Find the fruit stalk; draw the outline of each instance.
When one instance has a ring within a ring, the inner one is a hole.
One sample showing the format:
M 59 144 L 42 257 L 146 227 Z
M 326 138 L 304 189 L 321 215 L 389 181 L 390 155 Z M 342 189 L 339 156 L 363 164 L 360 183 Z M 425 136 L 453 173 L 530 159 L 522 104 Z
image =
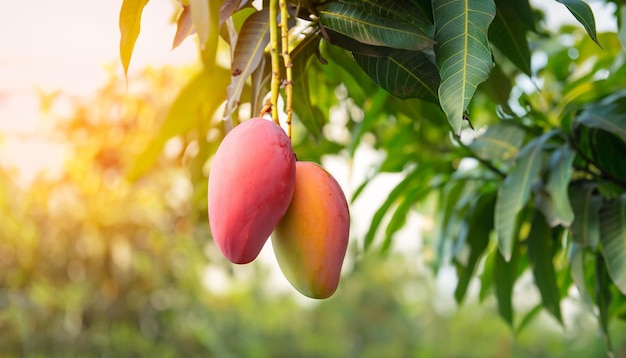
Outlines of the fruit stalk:
M 287 118 L 286 122 L 287 126 L 287 134 L 290 139 L 291 137 L 292 102 L 292 86 L 293 82 L 292 71 L 292 64 L 290 56 L 290 51 L 288 33 L 289 29 L 288 25 L 289 15 L 286 0 L 279 0 L 280 11 L 281 15 L 281 22 L 280 26 L 281 30 L 281 50 L 286 73 L 285 91 L 286 99 L 286 108 L 285 110 Z
M 280 125 L 278 114 L 278 104 L 277 106 L 280 83 L 280 62 L 278 50 L 279 41 L 278 40 L 278 25 L 277 21 L 278 13 L 278 0 L 270 0 L 269 9 L 270 39 L 270 50 L 272 74 L 271 77 L 271 107 L 272 119 L 276 125 Z

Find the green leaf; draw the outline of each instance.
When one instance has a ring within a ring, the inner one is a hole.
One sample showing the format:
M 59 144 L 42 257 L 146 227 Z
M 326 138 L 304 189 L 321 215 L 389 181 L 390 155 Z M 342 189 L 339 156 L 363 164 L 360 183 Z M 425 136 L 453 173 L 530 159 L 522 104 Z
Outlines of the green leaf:
M 518 267 L 518 257 L 519 246 L 516 241 L 515 245 L 511 250 L 511 257 L 507 260 L 498 250 L 496 253 L 493 275 L 499 314 L 512 328 L 513 326 L 513 313 L 512 298 L 513 288 L 517 277 Z
M 531 225 L 531 229 L 527 239 L 528 254 L 531 265 L 535 283 L 541 295 L 543 306 L 561 323 L 563 323 L 561 314 L 560 303 L 560 294 L 556 279 L 554 267 L 552 260 L 552 231 L 546 222 L 546 220 L 539 212 L 535 212 Z
M 428 194 L 430 188 L 427 183 L 423 183 L 410 190 L 403 199 L 395 210 L 385 230 L 385 237 L 381 249 L 381 253 L 386 253 L 391 246 L 393 237 L 393 235 L 405 225 L 407 216 L 411 208 L 413 208 L 416 204 L 418 202 Z
M 293 85 L 293 109 L 297 116 L 312 136 L 318 140 L 321 136 L 323 127 L 326 121 L 325 117 L 319 108 L 312 104 L 311 97 L 314 93 L 311 89 L 308 70 L 310 66 L 310 61 L 316 61 L 315 54 L 319 50 L 320 37 L 312 35 L 305 38 L 293 49 L 290 55 L 292 60 L 293 68 L 293 75 L 296 80 Z
M 514 232 L 517 215 L 527 202 L 529 198 L 532 184 L 541 169 L 542 159 L 541 154 L 546 137 L 543 136 L 528 143 L 522 150 L 516 161 L 516 165 L 507 176 L 499 189 L 496 203 L 495 224 L 498 240 L 498 246 L 506 261 L 510 259 L 515 240 L 515 234 Z
M 126 77 L 136 40 L 140 32 L 140 26 L 142 13 L 149 0 L 124 0 L 121 7 L 119 19 L 119 26 L 121 35 L 120 42 L 120 57 L 123 65 L 125 77 Z
M 269 42 L 269 13 L 267 9 L 252 14 L 248 17 L 243 24 L 236 43 L 231 67 L 231 82 L 227 89 L 228 100 L 225 110 L 226 115 L 230 115 L 240 102 L 241 94 L 249 77 L 259 65 L 263 57 L 265 48 Z
M 458 303 L 462 302 L 464 298 L 471 279 L 473 276 L 478 263 L 487 248 L 489 241 L 489 235 L 493 228 L 493 221 L 496 197 L 495 192 L 488 192 L 480 197 L 477 202 L 470 215 L 468 222 L 468 228 L 466 232 L 466 240 L 470 250 L 468 260 L 460 274 L 455 292 L 455 298 Z
M 621 138 L 626 143 L 626 96 L 622 96 L 617 98 L 609 98 L 599 103 L 588 106 L 576 119 L 576 123 L 585 125 L 594 128 L 602 129 L 611 133 Z
M 225 100 L 225 93 L 221 94 L 215 88 L 225 88 L 229 78 L 227 71 L 216 67 L 214 71 L 205 70 L 199 73 L 182 89 L 172 104 L 166 117 L 157 134 L 147 145 L 140 156 L 134 160 L 133 165 L 127 173 L 127 178 L 131 181 L 135 180 L 149 169 L 157 160 L 167 140 L 177 135 L 183 134 L 205 122 L 207 123 L 215 111 Z
M 497 257 L 501 255 L 498 250 L 494 248 L 489 250 L 485 262 L 483 270 L 480 277 L 481 285 L 479 295 L 479 299 L 482 303 L 490 293 L 493 287 L 494 283 L 495 264 Z
M 410 50 L 419 50 L 433 45 L 434 41 L 415 24 L 398 19 L 390 18 L 388 13 L 377 14 L 377 9 L 384 10 L 386 7 L 372 6 L 373 2 L 366 3 L 367 8 L 359 2 L 325 2 L 318 10 L 319 20 L 324 28 L 328 28 L 365 44 Z
M 568 196 L 568 187 L 572 176 L 573 170 L 572 164 L 575 158 L 576 154 L 569 146 L 564 146 L 553 152 L 548 163 L 548 181 L 544 188 L 538 192 L 536 206 L 543 212 L 550 226 L 554 226 L 561 225 L 565 227 L 569 227 L 574 219 L 574 214 Z
M 518 325 L 515 330 L 515 334 L 520 334 L 537 315 L 541 312 L 542 306 L 543 305 L 539 304 L 535 306 L 534 306 L 529 312 L 525 314 L 523 318 Z
M 626 295 L 626 193 L 619 197 L 604 203 L 600 210 L 600 237 L 602 245 L 602 253 L 605 259 L 608 272 L 612 280 L 622 293 Z
M 609 307 L 612 299 L 612 295 L 610 289 L 610 278 L 604 258 L 600 253 L 596 253 L 596 283 L 595 292 L 596 303 L 599 312 L 598 317 L 600 328 L 604 337 L 607 350 L 611 351 L 611 342 L 609 332 Z
M 440 81 L 437 69 L 424 53 L 414 51 L 394 50 L 385 57 L 379 57 L 366 55 L 355 53 L 353 55 L 356 61 L 368 76 L 377 84 L 395 96 L 402 98 L 419 98 L 433 102 L 437 102 L 437 91 Z
M 437 64 L 441 79 L 441 84 L 439 88 L 439 99 L 454 133 L 460 135 L 463 115 L 478 85 L 487 79 L 493 64 L 491 53 L 487 37 L 488 28 L 495 15 L 495 6 L 493 0 L 474 1 L 452 0 L 433 0 L 433 10 L 435 25 L 435 49 Z
M 423 9 L 410 0 L 351 0 L 353 3 L 360 4 L 366 11 L 371 12 L 389 19 L 402 21 L 410 23 L 418 27 L 424 32 L 431 35 L 434 30 L 432 21 Z
M 570 272 L 583 302 L 587 304 L 591 304 L 591 296 L 587 287 L 587 278 L 585 262 L 585 248 L 574 242 L 571 244 L 568 259 L 570 267 Z
M 389 210 L 406 191 L 412 190 L 413 186 L 418 185 L 422 182 L 426 172 L 430 170 L 432 166 L 428 164 L 424 164 L 419 166 L 405 177 L 389 194 L 381 206 L 375 213 L 371 221 L 370 227 L 364 238 L 364 249 L 367 250 L 373 242 L 377 231 L 385 216 Z
M 531 75 L 530 53 L 526 36 L 527 34 L 527 28 L 525 23 L 519 16 L 518 10 L 516 5 L 517 1 L 503 0 L 496 0 L 496 15 L 489 29 L 489 39 L 511 62 L 527 75 Z
M 524 130 L 517 126 L 504 122 L 499 122 L 492 125 L 488 126 L 486 131 L 474 140 L 469 146 L 478 157 L 484 160 L 500 160 L 506 162 L 513 162 L 517 157 L 525 136 Z
M 452 233 L 452 227 L 455 226 L 457 220 L 452 220 L 453 216 L 457 218 L 458 214 L 457 206 L 460 200 L 461 195 L 466 187 L 467 181 L 457 180 L 455 181 L 449 181 L 449 185 L 445 189 L 440 191 L 440 195 L 439 199 L 441 203 L 440 205 L 442 216 L 440 220 L 441 224 L 441 234 L 439 238 L 440 242 L 448 241 Z
M 383 109 L 388 102 L 387 100 L 389 96 L 387 91 L 378 87 L 365 102 L 362 107 L 364 111 L 364 116 L 362 121 L 356 124 L 355 128 L 352 135 L 352 141 L 349 148 L 350 152 L 350 157 L 354 157 L 356 150 L 359 145 L 364 134 L 370 129 L 373 124 L 380 116 L 384 114 Z
M 271 66 L 267 65 L 272 61 L 267 53 L 261 58 L 260 63 L 250 76 L 250 90 L 251 94 L 250 103 L 251 116 L 253 117 L 261 113 L 264 103 L 265 95 L 270 92 L 271 70 Z
M 479 85 L 478 90 L 483 92 L 488 95 L 494 103 L 500 106 L 505 113 L 513 114 L 513 112 L 509 104 L 510 95 L 513 87 L 512 84 L 512 77 L 506 75 L 502 70 L 501 66 L 495 64 L 491 71 L 487 80 Z
M 619 18 L 618 32 L 618 36 L 623 50 L 626 49 L 626 4 L 622 4 L 619 9 L 619 13 L 618 20 Z
M 600 43 L 599 43 L 597 38 L 596 31 L 595 19 L 592 10 L 589 5 L 585 2 L 581 0 L 556 0 L 566 6 L 572 14 L 584 27 L 588 34 L 591 38 L 597 44 L 601 47 Z
M 596 185 L 587 183 L 583 184 L 578 183 L 569 187 L 569 194 L 570 200 L 574 214 L 574 218 L 570 230 L 573 242 L 583 247 L 587 247 L 595 249 L 599 241 L 600 236 L 599 221 L 599 210 L 602 204 L 602 197 L 593 194 L 596 189 Z
M 595 165 L 604 173 L 614 178 L 621 179 L 626 179 L 626 166 L 622 160 L 615 160 L 626 152 L 626 142 L 622 140 L 617 136 L 604 130 L 594 130 L 592 133 L 592 152 L 596 161 Z

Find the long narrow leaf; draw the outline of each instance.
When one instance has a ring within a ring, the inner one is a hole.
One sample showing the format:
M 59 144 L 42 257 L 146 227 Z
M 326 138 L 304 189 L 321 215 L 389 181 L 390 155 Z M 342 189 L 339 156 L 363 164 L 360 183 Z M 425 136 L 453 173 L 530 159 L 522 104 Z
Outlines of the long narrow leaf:
M 226 71 L 214 67 L 214 71 L 203 71 L 191 79 L 189 83 L 182 89 L 172 104 L 166 117 L 157 134 L 147 145 L 143 152 L 134 162 L 127 174 L 127 178 L 132 181 L 136 179 L 151 167 L 157 160 L 167 140 L 183 133 L 197 126 L 200 120 L 209 120 L 211 115 L 225 99 L 225 92 L 221 94 L 214 88 L 224 88 L 228 81 L 228 75 Z
M 583 302 L 589 305 L 591 304 L 591 296 L 587 287 L 585 260 L 585 248 L 576 243 L 571 243 L 568 259 L 570 267 L 570 272 L 576 287 Z
M 177 30 L 175 34 L 172 46 L 172 50 L 176 48 L 182 43 L 182 41 L 186 38 L 193 32 L 193 23 L 191 15 L 191 10 L 189 5 L 183 7 L 183 9 L 179 15 L 177 22 Z
M 596 265 L 595 269 L 596 275 L 596 293 L 595 298 L 599 313 L 598 315 L 599 325 L 606 342 L 607 349 L 611 352 L 611 343 L 609 331 L 609 308 L 612 297 L 610 289 L 610 279 L 604 258 L 600 253 L 596 253 Z
M 257 12 L 248 17 L 242 26 L 240 33 L 238 37 L 231 66 L 231 82 L 227 89 L 228 96 L 228 100 L 225 112 L 229 114 L 235 109 L 239 102 L 243 90 L 247 80 L 252 73 L 259 65 L 263 56 L 264 50 L 269 42 L 269 14 L 267 9 Z
M 140 32 L 140 26 L 142 13 L 149 0 L 124 0 L 121 7 L 119 19 L 119 25 L 121 37 L 120 40 L 120 57 L 123 65 L 125 77 L 127 74 L 129 66 L 136 40 Z
M 411 23 L 383 16 L 388 14 L 379 15 L 372 11 L 368 11 L 356 2 L 329 2 L 322 5 L 319 10 L 319 20 L 323 27 L 328 28 L 363 43 L 371 45 L 410 50 L 420 50 L 433 45 L 434 41 L 417 26 Z
M 549 224 L 553 227 L 559 225 L 566 227 L 570 226 L 574 218 L 574 214 L 568 196 L 568 187 L 573 171 L 572 164 L 576 154 L 570 147 L 564 146 L 555 151 L 551 156 L 548 165 L 548 181 L 545 187 L 537 197 L 537 206 L 544 214 Z
M 585 2 L 581 0 L 556 0 L 566 6 L 572 14 L 583 26 L 592 40 L 598 44 L 601 48 L 600 42 L 599 44 L 596 33 L 596 28 L 595 19 L 592 11 L 590 6 Z
M 487 31 L 495 15 L 495 5 L 493 0 L 433 0 L 433 10 L 435 25 L 435 49 L 437 64 L 441 79 L 441 84 L 439 88 L 439 99 L 454 133 L 460 135 L 463 115 L 478 85 L 487 79 L 493 64 L 491 52 L 488 42 Z
M 318 36 L 310 35 L 304 39 L 292 50 L 291 55 L 292 60 L 294 77 L 298 79 L 293 83 L 293 109 L 297 116 L 309 132 L 314 138 L 319 139 L 321 135 L 326 119 L 319 108 L 312 103 L 311 96 L 315 93 L 311 89 L 309 81 L 309 69 L 310 61 L 314 61 L 316 51 L 318 51 L 321 38 Z
M 402 228 L 406 223 L 407 216 L 411 208 L 415 207 L 416 203 L 430 192 L 428 183 L 422 183 L 408 192 L 408 193 L 399 204 L 391 218 L 385 230 L 385 237 L 381 249 L 381 253 L 386 253 L 391 246 L 394 234 Z
M 599 210 L 602 203 L 601 197 L 593 194 L 596 189 L 595 184 L 580 184 L 570 186 L 569 195 L 574 214 L 574 218 L 570 230 L 572 234 L 572 240 L 577 244 L 583 247 L 588 247 L 595 249 L 599 241 L 600 236 L 599 221 Z
M 493 221 L 496 197 L 495 192 L 490 192 L 481 196 L 472 212 L 468 225 L 469 225 L 466 236 L 466 240 L 470 250 L 469 257 L 465 266 L 459 275 L 459 279 L 455 291 L 455 298 L 457 302 L 461 303 L 464 298 L 471 279 L 478 263 L 489 243 L 489 235 L 493 228 Z
M 494 280 L 495 264 L 497 258 L 500 254 L 496 247 L 488 249 L 488 254 L 485 259 L 483 270 L 480 277 L 480 281 L 481 285 L 479 294 L 479 298 L 480 302 L 483 302 L 491 292 L 493 288 L 494 284 Z
M 364 54 L 354 54 L 354 58 L 359 65 L 374 82 L 392 94 L 400 98 L 419 98 L 433 102 L 437 102 L 437 91 L 440 81 L 439 75 L 435 66 L 424 53 L 414 51 L 394 50 L 385 57 L 364 55 Z
M 626 96 L 621 96 L 623 97 L 614 98 L 589 106 L 577 117 L 576 122 L 593 128 L 597 128 L 605 130 L 618 136 L 626 143 Z
M 525 23 L 519 16 L 516 6 L 517 1 L 503 0 L 496 0 L 496 15 L 492 24 L 489 29 L 489 39 L 511 62 L 527 75 L 531 76 L 530 52 L 526 38 L 527 30 Z
M 513 326 L 513 311 L 512 298 L 513 288 L 516 280 L 518 269 L 518 263 L 517 254 L 519 246 L 517 242 L 511 251 L 512 256 L 508 261 L 498 250 L 496 253 L 493 275 L 499 314 L 512 328 Z
M 602 247 L 602 253 L 605 259 L 608 272 L 612 280 L 622 293 L 626 295 L 626 193 L 605 203 L 600 210 L 600 227 Z
M 503 122 L 499 122 L 489 126 L 485 132 L 474 140 L 469 146 L 479 158 L 486 160 L 498 160 L 506 162 L 513 162 L 517 157 L 519 153 L 519 148 L 523 142 L 525 134 L 522 128 Z
M 209 1 L 205 0 L 189 0 L 189 4 L 191 9 L 191 13 L 194 27 L 198 36 L 201 48 L 204 48 L 209 38 L 211 27 L 210 23 L 211 19 Z
M 560 306 L 560 296 L 555 273 L 554 266 L 552 262 L 552 231 L 546 222 L 546 219 L 537 211 L 531 223 L 531 229 L 527 239 L 528 253 L 529 259 L 531 263 L 535 284 L 539 290 L 542 300 L 543 306 L 561 323 L 563 324 Z
M 534 140 L 526 145 L 517 159 L 516 165 L 513 169 L 507 176 L 499 190 L 496 204 L 495 221 L 495 226 L 498 238 L 498 246 L 506 261 L 510 259 L 515 240 L 515 234 L 514 230 L 518 212 L 524 207 L 530 196 L 531 186 L 540 171 L 542 160 L 541 153 L 544 141 L 543 137 Z
M 372 244 L 378 229 L 383 219 L 391 207 L 402 195 L 410 186 L 415 184 L 414 182 L 424 176 L 424 172 L 431 169 L 429 165 L 422 165 L 410 173 L 393 189 L 384 202 L 374 215 L 371 222 L 370 227 L 364 238 L 364 247 L 366 251 Z
M 237 11 L 243 8 L 251 5 L 253 1 L 251 0 L 224 0 L 220 8 L 220 14 L 219 23 L 220 27 L 225 21 Z

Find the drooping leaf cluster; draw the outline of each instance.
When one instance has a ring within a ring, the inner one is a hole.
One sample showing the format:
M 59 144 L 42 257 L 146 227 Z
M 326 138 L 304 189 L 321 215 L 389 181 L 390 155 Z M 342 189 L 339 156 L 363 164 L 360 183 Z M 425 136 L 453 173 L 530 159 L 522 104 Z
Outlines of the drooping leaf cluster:
M 396 234 L 405 224 L 409 213 L 432 211 L 438 228 L 426 234 L 426 246 L 431 252 L 433 268 L 453 264 L 459 274 L 455 298 L 463 302 L 472 282 L 480 282 L 480 300 L 494 292 L 503 318 L 517 329 L 522 329 L 543 307 L 562 323 L 561 301 L 575 285 L 581 297 L 597 307 L 600 328 L 606 335 L 610 319 L 626 315 L 626 164 L 622 157 L 626 150 L 626 70 L 624 52 L 626 33 L 626 6 L 616 2 L 617 33 L 597 33 L 592 8 L 582 0 L 558 1 L 581 26 L 544 29 L 543 14 L 526 0 L 448 1 L 405 0 L 395 1 L 343 0 L 325 1 L 290 1 L 290 16 L 298 20 L 290 33 L 296 132 L 292 141 L 299 158 L 319 160 L 322 155 L 342 152 L 354 158 L 361 146 L 370 146 L 385 154 L 369 176 L 351 195 L 356 202 L 373 178 L 384 172 L 400 173 L 403 179 L 391 190 L 372 218 L 370 228 L 361 239 L 365 250 L 379 247 L 384 254 L 392 248 Z M 240 103 L 249 103 L 248 116 L 259 115 L 269 89 L 268 14 L 265 3 L 262 9 L 251 8 L 251 0 L 223 0 L 218 22 L 215 2 L 206 0 L 210 16 L 191 17 L 195 28 L 219 29 L 199 38 L 206 72 L 197 84 L 212 92 L 208 98 L 191 88 L 175 102 L 170 122 L 197 120 L 209 123 L 221 104 L 227 104 L 217 116 L 228 119 L 243 111 Z M 523 314 L 513 310 L 513 292 L 517 280 L 524 272 L 531 272 L 541 297 L 535 308 Z M 122 10 L 122 36 L 134 40 L 123 42 L 122 61 L 128 64 L 138 29 L 125 8 L 137 10 L 137 2 L 127 0 Z M 227 71 L 213 65 L 219 40 L 230 45 L 232 65 Z M 190 114 L 181 119 L 181 108 L 197 114 L 202 107 L 203 118 Z M 148 152 L 155 158 L 163 143 L 155 143 Z M 181 20 L 189 5 L 194 13 L 194 3 L 182 5 Z M 164 129 L 163 138 L 178 134 Z

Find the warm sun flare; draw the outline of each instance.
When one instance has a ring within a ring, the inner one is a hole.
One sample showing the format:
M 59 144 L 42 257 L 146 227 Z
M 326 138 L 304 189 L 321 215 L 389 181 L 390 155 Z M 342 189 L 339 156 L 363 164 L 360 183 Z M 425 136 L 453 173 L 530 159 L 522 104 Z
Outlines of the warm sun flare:
M 0 33 L 11 35 L 0 38 L 1 51 L 0 56 L 0 165 L 18 172 L 18 180 L 25 185 L 38 173 L 49 172 L 54 175 L 60 168 L 67 154 L 62 143 L 56 143 L 50 138 L 51 118 L 41 113 L 41 98 L 54 93 L 61 94 L 54 98 L 73 97 L 86 97 L 104 84 L 109 76 L 107 68 L 113 65 L 117 74 L 122 75 L 118 57 L 119 43 L 119 33 L 113 30 L 117 25 L 121 1 L 86 2 L 69 0 L 54 1 L 37 1 L 26 6 L 19 2 L 6 2 L 0 15 Z M 142 29 L 146 33 L 137 44 L 131 65 L 131 71 L 147 66 L 176 65 L 187 64 L 196 61 L 196 49 L 192 40 L 185 41 L 176 51 L 170 51 L 169 43 L 162 38 L 173 38 L 176 28 L 170 21 L 174 3 L 165 1 L 153 1 L 146 6 Z M 63 104 L 54 103 L 53 109 L 56 116 L 64 114 Z

